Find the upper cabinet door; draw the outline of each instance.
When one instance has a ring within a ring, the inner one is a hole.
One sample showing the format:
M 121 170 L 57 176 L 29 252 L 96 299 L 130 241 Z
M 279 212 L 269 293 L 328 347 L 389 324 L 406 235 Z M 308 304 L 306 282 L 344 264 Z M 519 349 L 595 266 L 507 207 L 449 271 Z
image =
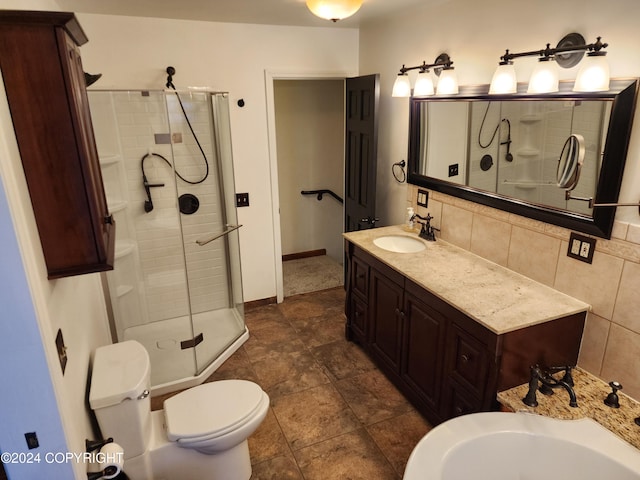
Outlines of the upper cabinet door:
M 108 211 L 95 143 L 78 46 L 88 41 L 73 14 L 57 12 L 0 11 L 0 64 L 10 110 L 49 278 L 54 278 L 113 269 L 115 228 Z

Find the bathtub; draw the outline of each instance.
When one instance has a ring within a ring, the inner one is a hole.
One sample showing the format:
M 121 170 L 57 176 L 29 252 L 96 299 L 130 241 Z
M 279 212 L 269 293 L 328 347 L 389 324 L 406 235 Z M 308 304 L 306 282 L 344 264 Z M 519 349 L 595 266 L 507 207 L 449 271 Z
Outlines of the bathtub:
M 546 480 L 550 478 L 568 480 L 640 480 L 640 451 L 591 419 L 569 420 L 560 420 L 527 413 L 486 412 L 457 417 L 434 428 L 416 445 L 407 463 L 403 480 Z

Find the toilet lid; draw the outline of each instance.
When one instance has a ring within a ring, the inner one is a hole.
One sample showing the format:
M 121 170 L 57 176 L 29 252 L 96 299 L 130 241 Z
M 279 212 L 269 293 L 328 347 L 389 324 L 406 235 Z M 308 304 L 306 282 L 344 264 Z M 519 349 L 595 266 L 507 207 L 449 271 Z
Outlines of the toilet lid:
M 264 393 L 260 387 L 255 383 L 243 380 L 222 380 L 204 384 L 191 388 L 164 401 L 164 412 L 168 439 L 174 441 L 223 434 L 246 421 L 262 403 Z

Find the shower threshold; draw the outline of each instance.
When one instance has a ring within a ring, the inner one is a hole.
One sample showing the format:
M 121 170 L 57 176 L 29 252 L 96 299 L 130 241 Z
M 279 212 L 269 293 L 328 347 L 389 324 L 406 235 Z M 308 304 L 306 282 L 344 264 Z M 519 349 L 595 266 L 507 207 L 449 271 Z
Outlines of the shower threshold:
M 202 383 L 249 338 L 248 330 L 243 324 L 236 309 L 221 309 L 193 314 L 193 333 L 188 316 L 167 319 L 128 328 L 124 332 L 124 340 L 135 340 L 141 343 L 149 353 L 151 364 L 151 395 L 155 396 L 195 386 Z M 204 341 L 197 346 L 195 353 L 198 360 L 198 371 L 196 368 L 193 348 L 181 349 L 181 342 L 194 336 L 202 333 Z

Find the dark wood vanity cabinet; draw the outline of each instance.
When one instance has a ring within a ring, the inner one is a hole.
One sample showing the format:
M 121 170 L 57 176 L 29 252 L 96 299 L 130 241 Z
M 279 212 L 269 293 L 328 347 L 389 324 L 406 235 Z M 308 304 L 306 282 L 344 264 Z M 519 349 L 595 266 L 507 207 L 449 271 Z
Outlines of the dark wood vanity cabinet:
M 73 13 L 58 12 L 0 11 L 0 66 L 17 141 L 33 208 L 49 278 L 59 277 L 108 270 L 113 266 L 115 238 L 115 226 L 108 211 L 91 120 L 79 47 L 88 41 Z
M 498 409 L 497 392 L 528 382 L 530 365 L 576 365 L 585 316 L 584 312 L 500 335 L 493 332 L 347 240 L 345 244 L 349 268 L 347 279 L 346 324 L 346 338 L 360 344 L 383 372 L 425 416 L 433 424 L 464 414 Z

